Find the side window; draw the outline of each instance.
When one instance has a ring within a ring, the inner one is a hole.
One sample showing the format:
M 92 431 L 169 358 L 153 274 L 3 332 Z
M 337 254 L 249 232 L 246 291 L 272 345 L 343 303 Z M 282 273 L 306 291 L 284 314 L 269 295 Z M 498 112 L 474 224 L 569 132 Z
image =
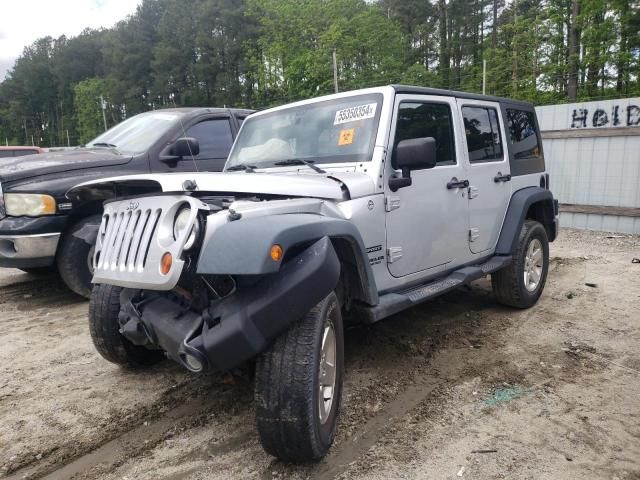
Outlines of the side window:
M 529 111 L 513 109 L 507 109 L 508 126 L 514 158 L 518 159 L 536 157 L 540 157 L 539 139 L 535 124 L 534 113 Z
M 230 123 L 228 119 L 209 119 L 192 126 L 186 130 L 186 136 L 196 138 L 200 146 L 200 153 L 195 157 L 198 159 L 223 159 L 228 156 L 233 140 Z
M 456 162 L 454 137 L 451 111 L 449 105 L 437 103 L 401 103 L 399 108 L 394 148 L 402 140 L 427 137 L 433 137 L 436 141 L 436 160 L 438 164 L 450 165 Z
M 5 158 L 14 156 L 13 155 L 13 151 L 11 150 L 0 150 L 0 158 Z
M 503 150 L 499 127 L 497 111 L 493 108 L 479 107 L 463 107 L 462 111 L 464 122 L 467 146 L 469 155 L 469 159 L 471 163 L 492 161 L 503 159 Z

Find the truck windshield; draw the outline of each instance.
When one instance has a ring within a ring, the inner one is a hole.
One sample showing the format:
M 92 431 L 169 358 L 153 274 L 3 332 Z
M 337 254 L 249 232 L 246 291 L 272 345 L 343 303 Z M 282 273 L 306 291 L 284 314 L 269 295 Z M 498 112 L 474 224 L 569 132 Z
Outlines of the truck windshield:
M 148 112 L 131 117 L 102 134 L 87 144 L 86 147 L 109 147 L 117 149 L 119 153 L 128 154 L 138 154 L 146 151 L 175 124 L 174 123 L 182 114 L 178 112 Z
M 286 108 L 246 119 L 226 165 L 226 169 L 243 165 L 248 165 L 259 168 L 298 163 L 303 164 L 303 160 L 320 164 L 370 161 L 376 137 L 382 103 L 382 94 L 368 94 L 334 99 Z

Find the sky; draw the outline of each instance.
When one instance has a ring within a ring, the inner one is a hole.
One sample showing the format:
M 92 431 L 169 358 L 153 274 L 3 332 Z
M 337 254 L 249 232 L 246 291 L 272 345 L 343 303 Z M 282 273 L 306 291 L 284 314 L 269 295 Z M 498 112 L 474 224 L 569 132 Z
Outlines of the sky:
M 86 28 L 110 27 L 130 14 L 134 13 L 139 0 L 0 0 L 0 81 L 4 79 L 8 70 L 12 68 L 15 61 L 22 52 L 24 47 L 30 44 L 38 38 L 46 36 L 59 37 L 60 35 L 75 36 Z

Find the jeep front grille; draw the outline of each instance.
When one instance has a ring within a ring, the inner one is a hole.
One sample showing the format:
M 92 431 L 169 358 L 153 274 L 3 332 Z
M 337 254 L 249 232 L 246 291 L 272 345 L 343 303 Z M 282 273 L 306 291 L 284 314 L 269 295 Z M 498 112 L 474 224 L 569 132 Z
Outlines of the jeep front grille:
M 148 255 L 149 250 L 162 210 L 148 208 L 143 210 L 138 209 L 134 211 L 118 212 L 111 214 L 106 213 L 103 217 L 104 238 L 101 250 L 96 256 L 96 269 L 124 270 L 131 271 L 144 269 Z
M 182 255 L 187 238 L 196 221 L 199 210 L 209 210 L 208 206 L 196 198 L 182 195 L 161 195 L 106 203 L 96 242 L 94 261 L 94 283 L 110 284 L 130 288 L 157 290 L 169 290 L 175 287 L 183 270 L 184 262 Z M 190 207 L 191 213 L 187 227 L 176 239 L 173 235 L 173 226 L 177 212 L 186 206 Z M 160 272 L 160 263 L 162 256 L 167 253 L 171 254 L 173 261 L 169 273 L 165 275 Z

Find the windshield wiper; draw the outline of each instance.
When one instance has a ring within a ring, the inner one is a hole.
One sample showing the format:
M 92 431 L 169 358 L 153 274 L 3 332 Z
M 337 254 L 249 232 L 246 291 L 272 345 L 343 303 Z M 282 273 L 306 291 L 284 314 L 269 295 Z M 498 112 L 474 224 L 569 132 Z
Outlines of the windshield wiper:
M 109 143 L 101 142 L 97 142 L 99 143 L 94 143 L 90 146 L 101 147 L 116 148 L 116 145 Z
M 239 171 L 241 170 L 246 172 L 247 173 L 254 173 L 257 167 L 253 165 L 240 164 L 229 167 L 224 171 Z
M 323 174 L 328 172 L 316 166 L 312 160 L 308 160 L 299 158 L 293 158 L 295 159 L 290 159 L 277 162 L 274 163 L 274 165 L 282 166 L 287 165 L 305 165 L 309 167 L 318 173 L 322 173 Z

